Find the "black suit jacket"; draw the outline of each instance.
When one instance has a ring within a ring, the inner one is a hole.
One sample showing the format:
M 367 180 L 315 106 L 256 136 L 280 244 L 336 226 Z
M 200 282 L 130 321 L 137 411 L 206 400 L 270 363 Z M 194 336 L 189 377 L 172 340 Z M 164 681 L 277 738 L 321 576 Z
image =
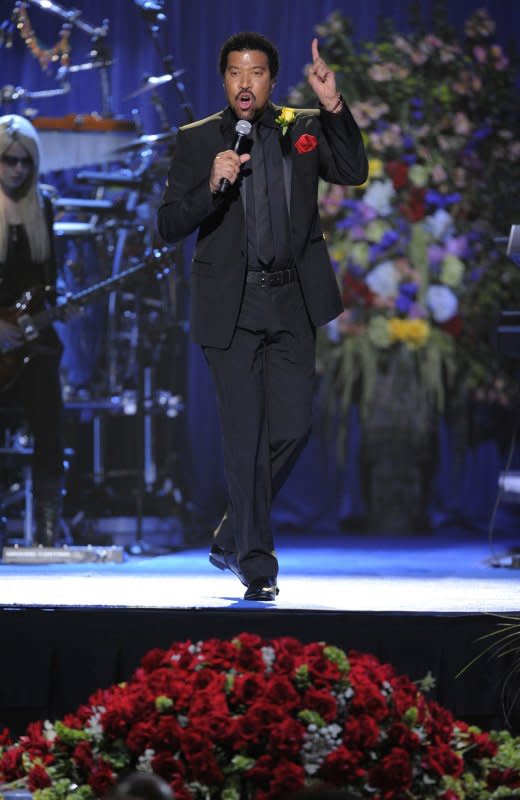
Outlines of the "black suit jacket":
M 166 242 L 176 242 L 199 229 L 191 271 L 191 336 L 196 343 L 222 348 L 229 346 L 236 325 L 245 284 L 247 247 L 244 209 L 238 183 L 227 192 L 214 197 L 209 190 L 209 177 L 215 154 L 232 146 L 223 121 L 223 111 L 183 127 L 178 132 L 176 147 L 158 216 L 159 233 Z M 367 161 L 360 132 L 348 108 L 337 114 L 314 110 L 296 110 L 296 116 L 282 140 L 285 185 L 288 205 L 293 253 L 309 317 L 314 326 L 322 325 L 339 315 L 343 309 L 337 282 L 331 265 L 321 227 L 317 203 L 318 181 L 320 177 L 332 183 L 358 185 L 366 180 L 368 173 Z M 305 152 L 299 152 L 297 143 L 305 133 L 310 137 L 304 141 L 311 147 Z

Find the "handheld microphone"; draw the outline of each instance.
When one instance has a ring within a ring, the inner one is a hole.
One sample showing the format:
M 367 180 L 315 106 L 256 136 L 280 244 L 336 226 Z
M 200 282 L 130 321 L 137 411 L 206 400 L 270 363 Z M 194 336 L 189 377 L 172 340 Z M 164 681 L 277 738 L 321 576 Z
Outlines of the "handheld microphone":
M 232 148 L 234 152 L 238 152 L 242 139 L 251 133 L 252 126 L 250 122 L 246 120 L 239 120 L 235 127 L 235 135 L 236 133 L 234 144 Z M 220 194 L 226 191 L 230 188 L 230 182 L 227 178 L 223 178 L 220 183 L 219 190 Z

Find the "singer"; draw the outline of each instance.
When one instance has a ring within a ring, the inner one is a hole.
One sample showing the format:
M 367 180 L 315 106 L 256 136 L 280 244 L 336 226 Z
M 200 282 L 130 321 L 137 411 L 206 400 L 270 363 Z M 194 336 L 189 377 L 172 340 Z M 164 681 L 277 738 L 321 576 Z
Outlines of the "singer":
M 199 229 L 191 271 L 191 336 L 202 347 L 215 384 L 223 438 L 224 458 L 229 497 L 226 511 L 214 535 L 209 557 L 215 567 L 232 571 L 246 587 L 245 600 L 274 601 L 278 592 L 278 565 L 270 522 L 271 503 L 292 469 L 309 436 L 315 377 L 315 330 L 343 312 L 341 298 L 320 225 L 317 201 L 318 178 L 342 185 L 360 185 L 367 179 L 368 167 L 361 136 L 344 98 L 338 94 L 334 74 L 320 56 L 316 38 L 311 42 L 312 61 L 307 78 L 318 100 L 318 109 L 283 110 L 270 101 L 279 66 L 277 48 L 261 34 L 237 33 L 222 45 L 219 64 L 228 105 L 224 110 L 180 129 L 158 217 L 158 228 L 165 242 L 176 242 Z M 244 136 L 241 121 L 251 124 L 251 133 Z

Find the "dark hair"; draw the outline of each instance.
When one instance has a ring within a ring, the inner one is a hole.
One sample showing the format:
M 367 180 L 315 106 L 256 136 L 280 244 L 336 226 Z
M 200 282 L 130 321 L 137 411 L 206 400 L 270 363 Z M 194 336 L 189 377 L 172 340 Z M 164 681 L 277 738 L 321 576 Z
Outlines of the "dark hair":
M 346 788 L 340 788 L 331 786 L 324 784 L 320 784 L 312 786 L 308 786 L 296 791 L 289 795 L 290 800 L 356 800 L 357 795 L 351 792 Z
M 279 68 L 279 58 L 277 49 L 267 38 L 260 34 L 255 32 L 240 32 L 230 37 L 222 46 L 219 57 L 219 68 L 221 75 L 224 75 L 227 66 L 228 54 L 233 51 L 237 51 L 254 50 L 263 52 L 267 55 L 268 59 L 270 75 L 272 79 L 276 78 Z
M 110 793 L 107 800 L 173 800 L 174 797 L 173 792 L 168 783 L 158 775 L 154 773 L 132 772 L 121 779 Z

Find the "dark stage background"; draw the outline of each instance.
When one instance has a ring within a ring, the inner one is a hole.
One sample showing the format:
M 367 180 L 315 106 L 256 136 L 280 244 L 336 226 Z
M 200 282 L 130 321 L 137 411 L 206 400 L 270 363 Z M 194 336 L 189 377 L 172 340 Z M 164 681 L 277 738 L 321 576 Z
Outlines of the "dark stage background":
M 196 119 L 217 110 L 223 103 L 222 85 L 216 66 L 219 48 L 224 39 L 237 30 L 254 29 L 266 34 L 279 48 L 282 62 L 274 99 L 283 102 L 290 88 L 301 80 L 303 68 L 310 58 L 310 45 L 315 25 L 337 8 L 352 20 L 356 40 L 374 39 L 380 18 L 391 18 L 398 29 L 408 31 L 409 2 L 370 0 L 364 3 L 329 0 L 269 0 L 249 5 L 239 0 L 167 0 L 164 7 L 168 22 L 160 28 L 160 42 L 173 58 L 173 69 L 185 69 L 183 77 L 187 97 Z M 334 530 L 358 518 L 363 512 L 356 465 L 356 428 L 355 421 L 345 468 L 339 470 L 334 459 L 334 448 L 316 433 L 274 508 L 274 523 L 315 536 L 321 531 Z M 431 515 L 435 526 L 470 527 L 481 533 L 487 529 L 497 494 L 497 476 L 503 467 L 513 427 L 513 416 L 505 414 L 491 421 L 492 436 L 468 451 L 461 479 L 454 484 L 450 477 L 451 442 L 443 425 L 440 432 L 441 457 L 432 499 Z M 189 444 L 182 453 L 182 469 L 197 523 L 208 530 L 221 514 L 225 503 L 218 422 L 210 377 L 199 351 L 187 345 L 186 406 L 183 419 Z M 63 0 L 62 7 L 80 9 L 86 22 L 96 27 L 107 17 L 111 26 L 108 41 L 115 62 L 111 70 L 113 113 L 129 118 L 134 107 L 141 112 L 145 133 L 161 132 L 160 121 L 146 93 L 133 100 L 124 99 L 141 85 L 144 74 L 161 74 L 164 70 L 137 4 L 130 0 Z M 31 102 L 41 115 L 56 116 L 102 111 L 99 75 L 92 71 L 75 74 L 70 93 L 58 98 Z M 497 24 L 498 38 L 505 46 L 520 29 L 520 4 L 514 0 L 459 0 L 447 3 L 446 16 L 459 31 L 470 13 L 484 6 Z M 52 73 L 43 74 L 36 60 L 29 53 L 17 35 L 11 49 L 0 48 L 1 82 L 34 91 L 56 87 Z M 61 22 L 57 17 L 30 6 L 30 15 L 40 38 L 47 44 L 57 40 Z M 189 119 L 171 83 L 158 90 L 166 102 L 170 124 L 177 127 Z M 514 532 L 520 528 L 518 507 L 502 505 L 496 519 L 497 528 Z M 75 29 L 72 35 L 72 63 L 87 61 L 90 45 L 88 36 Z M 423 21 L 428 25 L 434 16 L 436 3 L 426 0 L 420 4 Z M 0 0 L 0 21 L 8 17 L 15 0 Z M 21 101 L 2 108 L 2 113 L 23 111 Z M 189 262 L 190 242 L 186 245 L 186 258 Z

